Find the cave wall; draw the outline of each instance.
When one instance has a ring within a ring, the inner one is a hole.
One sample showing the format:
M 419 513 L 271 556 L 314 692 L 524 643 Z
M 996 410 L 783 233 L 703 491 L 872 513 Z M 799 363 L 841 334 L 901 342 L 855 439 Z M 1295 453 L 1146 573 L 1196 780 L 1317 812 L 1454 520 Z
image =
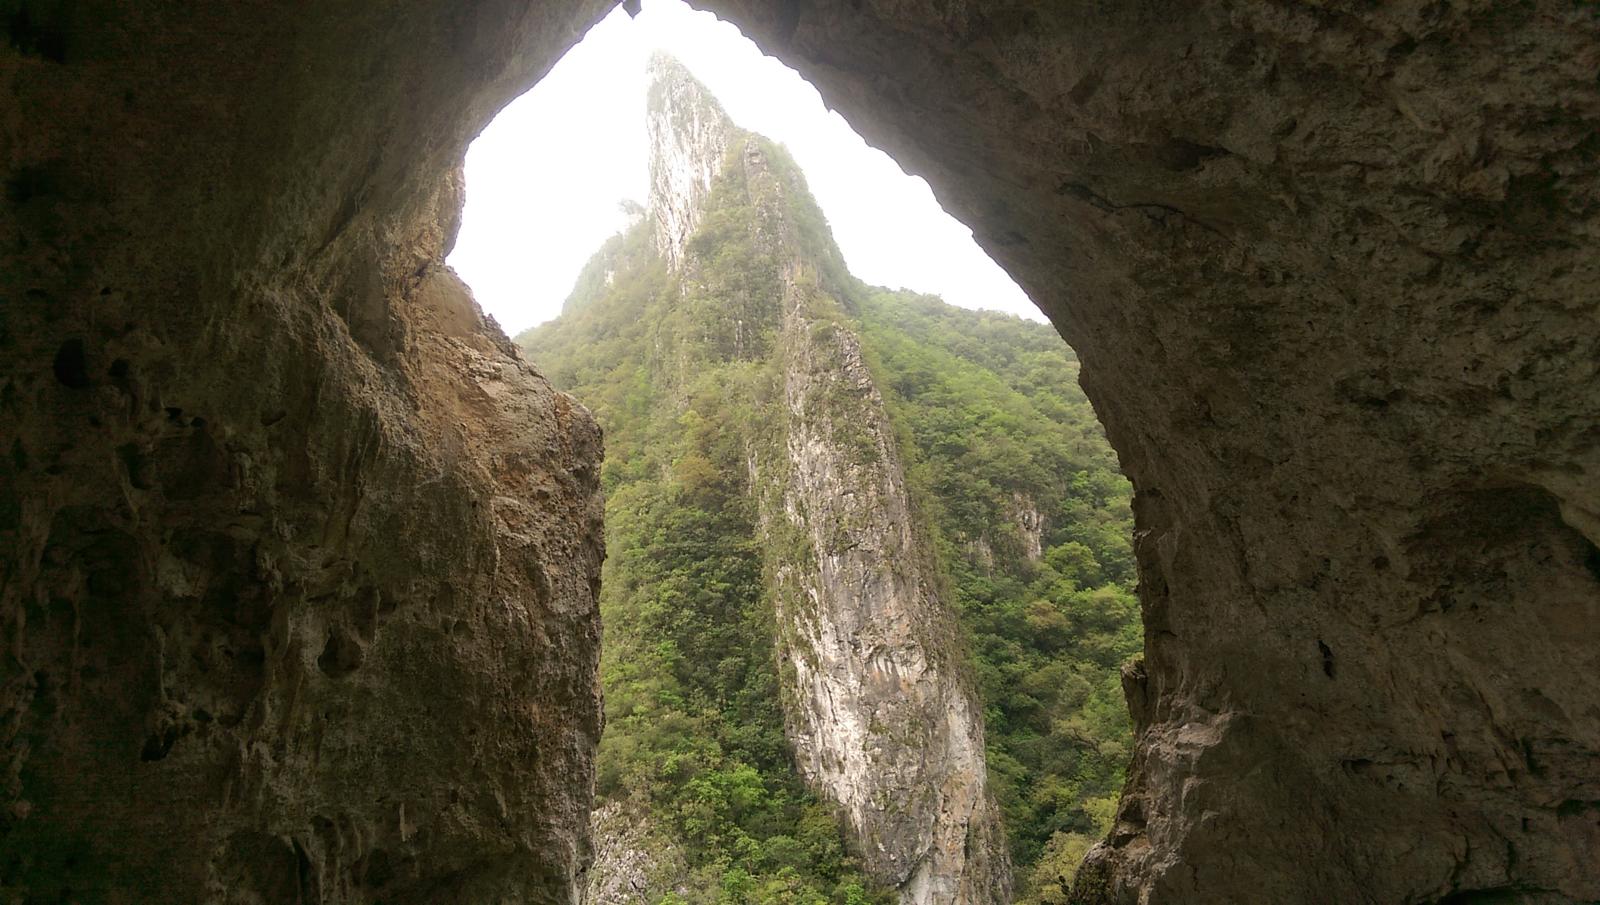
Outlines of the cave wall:
M 129 4 L 5 2 L 0 151 L 7 200 L 0 221 L 0 725 L 0 899 L 9 902 L 570 902 L 581 879 L 599 714 L 595 593 L 600 559 L 599 432 L 587 414 L 532 371 L 441 263 L 460 216 L 460 152 L 498 106 L 530 85 L 603 9 L 600 3 Z
M 1140 736 L 1129 787 L 1110 840 L 1092 853 L 1074 896 L 1085 902 L 1592 902 L 1600 896 L 1600 408 L 1600 336 L 1594 328 L 1600 292 L 1600 19 L 1593 4 L 1197 2 L 1057 3 L 819 0 L 781 5 L 732 0 L 711 5 L 812 81 L 867 139 L 928 179 L 941 201 L 1028 290 L 1081 355 L 1084 383 L 1134 484 L 1147 654 L 1125 677 Z
M 938 0 L 709 3 L 801 71 L 870 139 L 928 181 L 1079 349 L 1085 383 L 1135 484 L 1148 655 L 1127 677 L 1141 737 L 1129 791 L 1110 840 L 1092 854 L 1077 896 L 1095 902 L 1591 901 L 1600 898 L 1600 495 L 1596 486 L 1596 245 L 1600 35 L 1592 5 L 1573 3 L 970 3 Z M 448 174 L 492 111 L 532 83 L 607 4 L 499 0 L 157 5 L 5 0 L 0 119 L 0 604 L 5 800 L 0 812 L 0 883 L 11 898 L 152 901 L 569 901 L 581 858 L 598 703 L 595 688 L 598 436 L 588 418 L 522 363 L 440 264 L 459 202 Z

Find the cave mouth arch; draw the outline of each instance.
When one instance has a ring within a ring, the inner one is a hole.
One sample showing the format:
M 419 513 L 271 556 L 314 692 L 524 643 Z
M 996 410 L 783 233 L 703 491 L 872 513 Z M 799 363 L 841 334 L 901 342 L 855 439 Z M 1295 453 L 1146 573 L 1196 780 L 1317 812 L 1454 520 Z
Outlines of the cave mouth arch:
M 875 144 L 917 173 L 1047 312 L 1082 356 L 1083 382 L 1134 485 L 1146 663 L 1126 681 L 1139 729 L 1130 781 L 1108 842 L 1091 854 L 1086 902 L 1439 901 L 1508 894 L 1561 903 L 1600 900 L 1594 816 L 1600 616 L 1589 551 L 1600 535 L 1593 387 L 1597 114 L 1600 24 L 1583 4 L 1373 5 L 1336 14 L 1289 4 L 1077 5 L 722 1 L 706 4 L 803 74 Z M 48 901 L 65 890 L 128 891 L 164 902 L 295 895 L 391 902 L 568 899 L 589 846 L 585 826 L 599 719 L 592 578 L 600 566 L 595 427 L 524 368 L 439 265 L 460 204 L 454 170 L 471 138 L 611 8 L 605 1 L 327 4 L 289 16 L 277 7 L 80 0 L 5 17 L 4 236 L 0 488 L 0 605 L 8 640 L 4 882 Z M 335 635 L 355 645 L 326 672 L 316 662 Z
M 617 8 L 477 138 L 466 156 L 463 228 L 448 261 L 550 382 L 588 407 L 606 432 L 607 564 L 601 595 L 607 728 L 600 750 L 596 836 L 606 840 L 587 879 L 590 896 L 686 894 L 713 862 L 762 886 L 787 867 L 814 893 L 854 883 L 903 887 L 965 884 L 973 901 L 1009 901 L 1013 874 L 1018 895 L 1062 894 L 1079 858 L 1108 828 L 1133 742 L 1118 672 L 1140 650 L 1128 489 L 1077 378 L 1077 360 L 1050 327 L 1014 318 L 1039 312 L 917 181 L 827 112 L 810 86 L 727 25 L 678 3 L 652 3 L 634 20 Z M 890 820 L 862 801 L 909 782 L 932 792 Z M 938 701 L 869 690 L 872 676 L 916 672 Z M 812 486 L 796 474 L 882 468 L 883 483 Z M 837 810 L 842 838 L 792 847 L 826 809 Z M 827 637 L 798 641 L 800 588 L 821 600 L 814 623 Z M 820 425 L 837 397 L 867 433 L 848 437 Z M 766 448 L 761 433 L 776 428 L 817 453 L 790 457 Z M 817 285 L 812 299 L 767 268 L 773 255 Z M 755 775 L 762 790 L 737 809 L 707 789 L 745 787 Z M 957 304 L 990 309 L 972 314 L 918 293 L 872 283 L 952 290 Z M 740 455 L 680 421 L 744 439 Z M 921 735 L 907 727 L 935 719 L 924 708 L 963 715 Z M 825 532 L 795 512 L 835 512 Z M 753 826 L 740 852 L 716 840 Z M 816 224 L 816 236 L 789 236 L 785 221 Z M 634 866 L 641 856 L 667 865 L 645 878 Z M 816 714 L 806 698 L 835 702 L 831 716 Z M 790 415 L 756 401 L 787 395 Z M 900 864 L 926 863 L 922 877 L 902 877 Z M 883 750 L 859 754 L 861 736 L 879 739 Z M 651 771 L 672 758 L 680 765 L 670 778 Z M 729 382 L 745 388 L 736 401 L 718 390 Z M 795 505 L 769 511 L 774 491 Z M 852 866 L 835 867 L 841 842 Z M 681 702 L 652 708 L 652 695 Z
M 784 145 L 802 167 L 852 271 L 872 283 L 934 293 L 962 307 L 991 309 L 1042 321 L 1037 305 L 970 239 L 970 230 L 941 209 L 922 179 L 908 175 L 889 156 L 867 145 L 798 73 L 765 54 L 733 26 L 679 0 L 657 0 L 632 17 L 618 6 L 591 28 L 534 87 L 502 108 L 472 143 L 465 157 L 466 199 L 460 231 L 447 261 L 473 289 L 478 302 L 513 335 L 555 316 L 577 278 L 581 263 L 608 238 L 622 230 L 651 194 L 645 110 L 650 56 L 661 52 L 676 59 L 705 84 L 735 123 Z

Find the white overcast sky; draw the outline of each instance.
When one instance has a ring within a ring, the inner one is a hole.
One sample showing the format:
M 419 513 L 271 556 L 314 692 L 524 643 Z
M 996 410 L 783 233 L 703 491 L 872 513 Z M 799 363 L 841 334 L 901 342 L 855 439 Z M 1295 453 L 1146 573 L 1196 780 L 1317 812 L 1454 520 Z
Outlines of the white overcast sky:
M 675 0 L 645 0 L 642 14 L 631 20 L 620 7 L 607 16 L 528 93 L 509 104 L 472 144 L 466 159 L 467 199 L 459 240 L 448 261 L 470 285 L 480 303 L 511 334 L 556 316 L 583 265 L 604 240 L 627 225 L 619 201 L 647 202 L 648 184 L 644 113 L 647 57 L 660 48 L 676 56 L 717 96 L 736 124 L 784 143 L 800 164 L 853 273 L 869 283 L 936 294 L 959 306 L 1000 310 L 1044 320 L 1025 294 L 974 242 L 968 229 L 942 211 L 924 180 L 905 174 L 889 156 L 868 146 L 799 74 L 763 53 L 733 26 Z

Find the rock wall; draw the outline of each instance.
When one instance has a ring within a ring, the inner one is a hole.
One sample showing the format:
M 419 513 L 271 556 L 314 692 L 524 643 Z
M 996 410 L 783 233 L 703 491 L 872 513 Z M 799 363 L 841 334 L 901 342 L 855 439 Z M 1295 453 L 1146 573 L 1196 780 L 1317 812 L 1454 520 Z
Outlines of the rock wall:
M 599 718 L 595 584 L 602 553 L 597 485 L 600 437 L 589 416 L 525 365 L 441 261 L 455 231 L 462 183 L 450 175 L 469 137 L 580 33 L 602 6 L 338 4 L 304 8 L 34 2 L 8 5 L 0 61 L 0 161 L 8 199 L 0 214 L 0 670 L 0 898 L 8 902 L 571 902 L 580 878 Z
M 813 306 L 828 305 L 791 277 L 786 288 L 783 347 L 787 461 L 767 472 L 784 476 L 780 511 L 766 514 L 766 531 L 776 539 L 778 620 L 784 637 L 786 711 L 798 767 L 809 783 L 841 806 L 871 873 L 899 891 L 903 905 L 973 905 L 1010 902 L 1010 869 L 998 811 L 987 789 L 983 714 L 967 678 L 954 620 L 940 596 L 928 538 L 917 530 L 893 433 L 856 336 L 832 318 L 818 316 Z
M 735 128 L 718 103 L 678 61 L 658 51 L 649 61 L 649 91 L 646 119 L 651 189 L 649 211 L 655 233 L 657 249 L 673 270 L 683 266 L 686 243 L 697 228 L 713 183 L 727 150 L 729 138 Z
M 901 2 L 729 3 L 709 3 L 802 73 L 868 137 L 920 175 L 1048 312 L 1083 359 L 1083 380 L 1135 485 L 1147 657 L 1127 675 L 1140 738 L 1130 785 L 1110 840 L 1094 852 L 1076 894 L 1084 902 L 1588 902 L 1600 897 L 1600 552 L 1596 305 L 1600 195 L 1600 23 L 1592 7 L 1561 2 L 1340 5 L 1278 2 L 1077 4 Z

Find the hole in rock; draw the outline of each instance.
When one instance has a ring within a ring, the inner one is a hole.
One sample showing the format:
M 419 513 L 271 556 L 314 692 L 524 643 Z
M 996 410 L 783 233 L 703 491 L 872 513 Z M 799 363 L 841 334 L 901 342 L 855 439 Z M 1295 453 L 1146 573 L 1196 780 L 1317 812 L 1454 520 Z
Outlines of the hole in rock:
M 343 628 L 334 628 L 329 634 L 323 649 L 317 660 L 318 665 L 322 672 L 332 678 L 342 678 L 357 670 L 364 660 L 365 651 L 361 644 Z
M 6 191 L 7 199 L 15 204 L 21 205 L 40 197 L 46 197 L 57 193 L 59 188 L 56 168 L 46 165 L 32 165 L 20 167 L 6 179 Z
M 63 17 L 58 4 L 40 4 L 23 2 L 7 15 L 5 20 L 8 42 L 12 49 L 25 56 L 34 56 L 51 62 L 60 63 L 65 61 L 67 41 L 64 28 L 59 20 Z M 38 6 L 45 6 L 45 11 L 38 10 Z
M 84 345 L 81 339 L 73 338 L 63 343 L 53 360 L 53 371 L 58 383 L 73 389 L 81 389 L 90 385 Z
M 162 760 L 168 755 L 181 733 L 179 727 L 175 725 L 168 725 L 161 730 L 150 735 L 146 740 L 140 752 L 140 760 L 147 762 L 152 762 Z
M 383 849 L 374 849 L 363 858 L 360 873 L 364 885 L 370 888 L 380 888 L 394 878 L 395 872 L 388 852 Z
M 833 902 L 841 889 L 891 897 L 907 863 L 925 863 L 932 883 L 964 875 L 1042 895 L 1060 886 L 1111 823 L 1133 739 L 1119 670 L 1141 650 L 1128 486 L 1078 381 L 1079 362 L 1026 296 L 938 204 L 927 185 L 863 141 L 808 83 L 710 15 L 664 0 L 605 18 L 530 93 L 506 107 L 468 152 L 464 221 L 449 261 L 539 370 L 589 408 L 604 429 L 607 556 L 600 596 L 607 723 L 600 750 L 596 837 L 627 840 L 593 866 L 601 889 L 635 857 L 666 866 L 642 897 L 783 885 Z M 942 789 L 971 803 L 953 808 L 906 789 Z M 1202 166 L 1209 149 L 1177 147 L 1175 165 Z M 319 659 L 326 671 L 341 658 L 336 634 Z

